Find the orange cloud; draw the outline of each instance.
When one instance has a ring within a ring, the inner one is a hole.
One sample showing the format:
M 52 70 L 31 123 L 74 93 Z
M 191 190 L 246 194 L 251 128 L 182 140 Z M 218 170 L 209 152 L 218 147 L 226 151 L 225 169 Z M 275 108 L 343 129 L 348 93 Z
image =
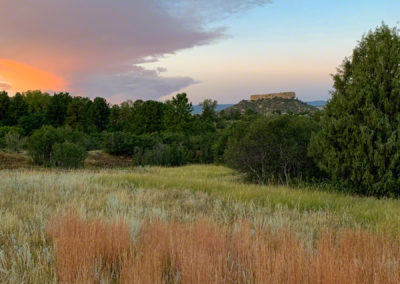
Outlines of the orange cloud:
M 2 80 L 6 82 L 10 86 L 12 91 L 16 92 L 20 92 L 28 90 L 42 90 L 61 91 L 66 89 L 67 84 L 65 80 L 57 76 L 46 71 L 42 70 L 21 62 L 5 59 L 0 59 L 0 76 Z

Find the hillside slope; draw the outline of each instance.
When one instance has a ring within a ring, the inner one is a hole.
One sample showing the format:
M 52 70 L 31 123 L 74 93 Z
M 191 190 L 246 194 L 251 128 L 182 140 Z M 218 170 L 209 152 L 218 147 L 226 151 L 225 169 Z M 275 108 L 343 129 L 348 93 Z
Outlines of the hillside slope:
M 251 101 L 243 100 L 236 104 L 231 107 L 224 110 L 227 113 L 239 112 L 243 114 L 248 110 L 251 109 L 251 110 L 261 114 L 266 114 L 275 112 L 288 113 L 312 113 L 318 111 L 318 108 L 296 99 L 290 99 L 274 98 L 272 99 L 264 99 L 255 101 Z

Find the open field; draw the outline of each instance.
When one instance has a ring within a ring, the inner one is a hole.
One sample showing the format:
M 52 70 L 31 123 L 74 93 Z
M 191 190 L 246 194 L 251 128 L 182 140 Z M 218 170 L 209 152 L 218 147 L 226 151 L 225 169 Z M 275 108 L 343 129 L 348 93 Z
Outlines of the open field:
M 263 186 L 244 184 L 235 172 L 225 167 L 208 165 L 173 168 L 140 168 L 121 170 L 92 170 L 66 171 L 34 169 L 0 171 L 0 283 L 106 282 L 139 283 L 265 283 L 265 279 L 272 283 L 335 283 L 348 281 L 354 283 L 399 283 L 400 241 L 397 236 L 400 229 L 400 200 L 361 198 L 309 189 L 293 189 L 281 186 Z

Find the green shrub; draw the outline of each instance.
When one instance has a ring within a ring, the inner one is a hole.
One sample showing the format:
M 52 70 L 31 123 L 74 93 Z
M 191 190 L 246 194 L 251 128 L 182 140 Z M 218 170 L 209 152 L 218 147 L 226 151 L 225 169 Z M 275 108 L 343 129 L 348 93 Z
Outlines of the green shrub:
M 84 167 L 84 161 L 87 156 L 87 152 L 85 148 L 79 145 L 69 142 L 64 142 L 62 143 L 57 143 L 53 145 L 51 154 L 50 163 L 54 167 L 74 169 Z
M 40 114 L 29 114 L 23 116 L 18 119 L 18 126 L 22 128 L 27 136 L 31 135 L 34 130 L 39 129 L 44 125 L 44 116 Z
M 312 159 L 307 156 L 309 143 L 312 133 L 318 129 L 318 124 L 309 118 L 289 115 L 280 115 L 270 118 L 261 118 L 252 123 L 249 127 L 245 128 L 239 127 L 237 131 L 233 131 L 231 136 L 228 141 L 228 145 L 224 155 L 227 164 L 246 174 L 250 180 L 260 183 L 278 182 L 285 184 L 299 180 L 306 180 L 314 176 L 319 175 L 319 171 L 316 167 Z
M 22 137 L 25 134 L 23 129 L 19 127 L 7 126 L 4 126 L 0 127 L 0 138 L 4 138 L 7 133 L 12 132 L 20 134 Z
M 22 151 L 23 147 L 24 147 L 26 142 L 26 138 L 21 136 L 18 132 L 10 131 L 12 132 L 9 132 L 5 135 L 4 140 L 5 147 L 8 151 L 16 153 Z
M 178 166 L 182 165 L 186 163 L 188 154 L 186 148 L 175 143 L 168 145 L 169 144 L 156 143 L 152 148 L 135 147 L 132 161 L 134 166 L 156 165 L 161 166 Z
M 62 143 L 65 139 L 60 132 L 55 128 L 51 126 L 45 126 L 40 129 L 35 131 L 32 135 L 28 140 L 28 152 L 32 158 L 34 162 L 39 165 L 48 165 L 50 161 L 51 154 L 54 144 L 58 143 Z
M 68 126 L 64 127 L 62 127 L 56 128 L 56 132 L 57 130 L 59 136 L 63 138 L 63 141 L 67 141 L 84 147 L 87 149 L 89 148 L 90 142 L 88 142 L 88 135 L 76 129 L 74 129 Z
M 134 146 L 134 142 L 133 135 L 129 133 L 118 131 L 120 132 L 105 133 L 104 136 L 104 147 L 106 152 L 112 155 L 115 155 L 130 156 L 133 154 Z
M 6 146 L 5 136 L 9 133 L 15 133 L 20 135 L 18 136 L 22 137 L 24 134 L 24 130 L 18 127 L 6 126 L 1 126 L 0 129 L 0 148 L 6 148 L 7 144 Z
M 217 137 L 215 133 L 207 133 L 202 135 L 190 136 L 189 143 L 191 157 L 190 158 L 191 162 L 196 163 L 210 163 L 214 162 L 214 155 L 213 146 Z
M 87 151 L 95 150 L 99 150 L 103 148 L 104 148 L 104 141 L 103 134 L 99 133 L 90 133 L 88 136 L 87 133 L 84 137 L 84 145 Z

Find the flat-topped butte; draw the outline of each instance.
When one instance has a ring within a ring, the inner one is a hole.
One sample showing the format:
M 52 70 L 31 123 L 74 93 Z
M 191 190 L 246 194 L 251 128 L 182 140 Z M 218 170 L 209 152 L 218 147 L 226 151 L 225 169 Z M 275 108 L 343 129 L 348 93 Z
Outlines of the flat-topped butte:
M 296 93 L 294 92 L 282 92 L 278 93 L 274 93 L 255 95 L 251 95 L 250 97 L 250 101 L 256 101 L 262 99 L 282 98 L 285 99 L 295 99 L 296 97 Z

